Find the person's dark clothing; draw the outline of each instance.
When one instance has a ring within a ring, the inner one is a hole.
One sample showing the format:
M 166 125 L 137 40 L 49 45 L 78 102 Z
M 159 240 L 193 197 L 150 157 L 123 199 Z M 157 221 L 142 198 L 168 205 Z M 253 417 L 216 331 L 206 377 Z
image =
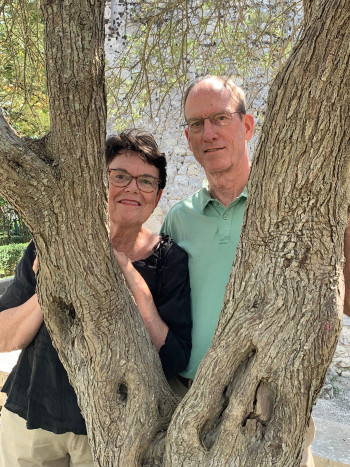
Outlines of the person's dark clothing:
M 72 432 L 76 434 L 86 434 L 85 422 L 80 412 L 75 393 L 69 382 L 67 374 L 59 359 L 44 322 L 33 340 L 21 353 L 18 361 L 1 390 L 7 394 L 6 408 L 27 420 L 27 429 L 41 428 L 56 433 Z M 159 353 L 165 375 L 169 380 L 185 368 L 189 359 L 191 348 L 191 328 L 190 291 L 187 254 L 167 236 L 163 236 L 155 247 L 152 254 L 144 260 L 133 262 L 134 266 L 144 278 L 149 287 L 160 316 L 169 327 L 167 338 Z M 36 255 L 34 243 L 30 242 L 21 260 L 17 266 L 14 280 L 0 298 L 0 311 L 21 305 L 35 293 L 36 281 L 32 266 Z

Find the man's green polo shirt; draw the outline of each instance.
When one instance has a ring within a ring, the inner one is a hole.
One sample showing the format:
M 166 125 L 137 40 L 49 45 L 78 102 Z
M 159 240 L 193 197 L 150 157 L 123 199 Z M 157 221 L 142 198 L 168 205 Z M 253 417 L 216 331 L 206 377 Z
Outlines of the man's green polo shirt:
M 200 362 L 210 345 L 222 307 L 226 285 L 228 281 L 240 235 L 247 194 L 246 190 L 227 207 L 217 200 L 211 198 L 206 186 L 190 197 L 176 204 L 168 213 L 163 224 L 161 231 L 168 235 L 188 253 L 191 290 L 192 317 L 193 321 L 192 338 L 192 350 L 189 365 L 182 375 L 193 380 Z

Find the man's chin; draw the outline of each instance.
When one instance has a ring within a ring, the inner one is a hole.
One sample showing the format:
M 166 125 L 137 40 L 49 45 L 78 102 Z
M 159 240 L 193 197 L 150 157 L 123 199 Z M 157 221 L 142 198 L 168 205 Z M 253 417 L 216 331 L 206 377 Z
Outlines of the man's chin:
M 216 174 L 221 172 L 225 172 L 229 170 L 229 168 L 227 165 L 216 163 L 212 163 L 214 164 L 206 164 L 206 166 L 204 168 L 205 172 L 207 172 L 211 174 Z

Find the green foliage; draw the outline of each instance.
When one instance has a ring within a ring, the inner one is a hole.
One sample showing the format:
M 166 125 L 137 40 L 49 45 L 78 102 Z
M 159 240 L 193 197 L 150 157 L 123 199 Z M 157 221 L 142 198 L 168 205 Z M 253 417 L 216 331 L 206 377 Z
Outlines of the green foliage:
M 24 223 L 17 213 L 4 199 L 0 197 L 0 245 L 3 245 L 13 243 L 18 243 L 27 242 L 31 239 L 31 235 Z
M 331 379 L 330 383 L 332 386 L 334 395 L 337 395 L 341 393 L 341 390 L 337 383 L 338 383 L 338 376 L 340 375 L 333 375 L 333 377 Z
M 0 104 L 6 117 L 11 125 L 18 133 L 33 137 L 40 137 L 48 131 L 49 127 L 48 101 L 46 88 L 43 46 L 43 22 L 38 0 L 7 0 L 0 10 Z
M 0 246 L 0 277 L 4 277 L 13 276 L 15 268 L 18 262 L 22 256 L 27 246 L 27 243 L 21 243 L 17 244 L 13 244 Z
M 9 240 L 8 237 L 4 235 L 0 235 L 0 247 L 1 245 L 5 245 L 14 244 L 23 243 L 23 237 L 20 235 L 12 235 L 9 242 Z
M 240 84 L 249 86 L 250 101 L 247 106 L 254 106 L 254 99 L 263 87 L 268 86 L 287 56 L 300 31 L 302 3 L 296 0 L 260 0 L 251 2 L 232 0 L 172 0 L 168 2 L 151 0 L 147 1 L 128 2 L 127 15 L 122 47 L 117 56 L 108 66 L 108 105 L 110 116 L 118 122 L 118 129 L 134 123 L 142 116 L 148 116 L 152 119 L 156 119 L 161 109 L 166 111 L 170 94 L 174 90 L 177 95 L 183 95 L 188 83 L 198 76 L 204 76 L 208 74 L 231 76 Z M 257 76 L 256 82 L 252 82 L 252 76 Z M 117 31 L 121 37 L 124 31 Z
M 108 40 L 114 40 L 117 34 L 120 48 L 107 66 L 107 82 L 109 118 L 118 121 L 118 129 L 134 124 L 140 118 L 148 117 L 156 122 L 162 108 L 162 116 L 171 110 L 171 95 L 182 96 L 188 84 L 194 77 L 215 74 L 231 76 L 240 84 L 249 86 L 250 106 L 255 106 L 254 100 L 262 88 L 268 86 L 289 53 L 299 33 L 302 4 L 301 0 L 258 0 L 248 2 L 244 0 L 170 0 L 166 2 L 157 0 L 121 0 L 117 3 L 123 6 L 124 10 L 120 15 L 116 30 L 109 35 Z M 40 137 L 49 130 L 48 98 L 46 91 L 44 59 L 43 34 L 44 27 L 39 0 L 6 0 L 0 7 L 0 104 L 11 125 L 21 134 L 32 137 Z M 252 76 L 257 76 L 256 83 L 252 82 Z

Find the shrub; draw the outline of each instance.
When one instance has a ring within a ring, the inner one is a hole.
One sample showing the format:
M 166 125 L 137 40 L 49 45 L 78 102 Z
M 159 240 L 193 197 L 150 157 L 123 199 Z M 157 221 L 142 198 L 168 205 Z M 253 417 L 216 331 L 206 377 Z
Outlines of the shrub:
M 24 243 L 22 242 L 26 239 L 22 239 L 24 238 L 20 235 L 12 235 L 9 237 L 6 235 L 0 235 L 0 246 L 3 245 L 7 245 L 15 243 Z
M 4 245 L 0 246 L 0 277 L 13 276 L 14 272 L 16 266 L 28 244 L 26 243 L 18 243 L 16 244 Z

